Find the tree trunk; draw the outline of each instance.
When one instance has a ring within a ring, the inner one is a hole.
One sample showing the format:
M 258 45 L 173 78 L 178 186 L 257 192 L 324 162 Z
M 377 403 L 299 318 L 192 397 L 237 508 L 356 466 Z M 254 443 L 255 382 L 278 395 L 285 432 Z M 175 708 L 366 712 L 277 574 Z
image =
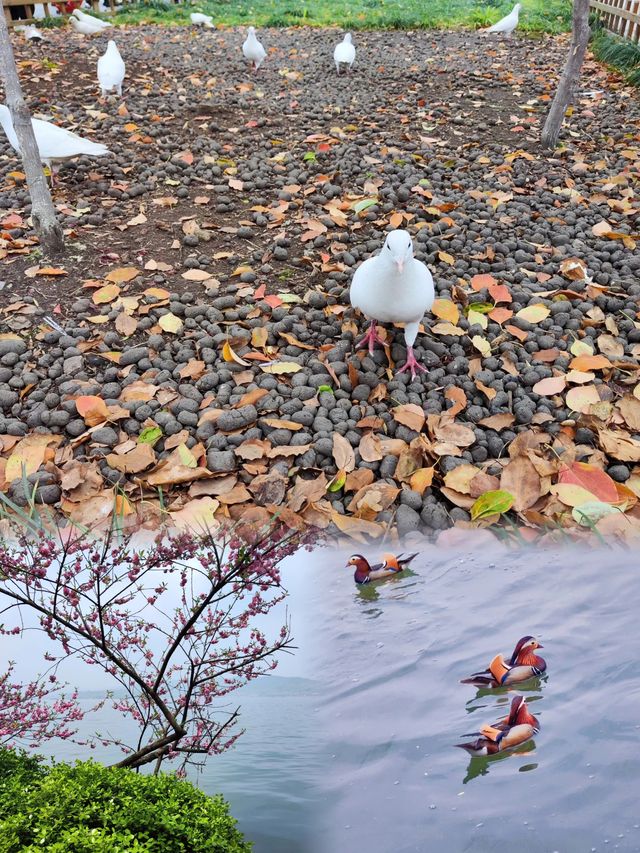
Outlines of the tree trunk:
M 23 166 L 31 201 L 32 220 L 42 246 L 46 254 L 58 254 L 64 250 L 64 240 L 62 228 L 57 219 L 36 143 L 29 112 L 23 97 L 8 29 L 3 9 L 0 9 L 0 72 L 5 86 L 6 104 L 9 109 L 22 156 Z
M 551 150 L 555 149 L 566 110 L 576 92 L 581 68 L 585 55 L 590 34 L 589 19 L 589 0 L 573 0 L 573 13 L 572 36 L 569 55 L 566 63 L 553 101 L 543 128 L 541 140 L 543 147 Z

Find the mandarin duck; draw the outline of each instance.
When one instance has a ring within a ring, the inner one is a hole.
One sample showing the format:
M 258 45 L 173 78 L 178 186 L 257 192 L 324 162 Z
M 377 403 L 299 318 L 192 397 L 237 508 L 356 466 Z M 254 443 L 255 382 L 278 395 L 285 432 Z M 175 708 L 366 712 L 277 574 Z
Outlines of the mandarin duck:
M 369 330 L 363 339 L 356 344 L 357 350 L 366 346 L 372 355 L 375 343 L 384 343 L 376 331 L 376 323 L 404 323 L 404 336 L 407 349 L 407 361 L 397 372 L 402 373 L 408 370 L 414 379 L 417 372 L 426 372 L 426 368 L 417 361 L 413 352 L 413 347 L 425 312 L 431 308 L 435 296 L 433 279 L 426 265 L 414 257 L 412 236 L 405 230 L 394 230 L 387 234 L 383 248 L 379 254 L 364 261 L 356 270 L 350 286 L 350 300 L 353 307 L 360 310 L 370 321 Z
M 345 566 L 355 566 L 354 579 L 357 584 L 366 584 L 372 581 L 376 581 L 396 575 L 404 571 L 418 554 L 414 553 L 405 557 L 402 555 L 384 554 L 382 563 L 371 565 L 365 557 L 359 554 L 352 555 Z
M 476 740 L 465 743 L 456 744 L 455 746 L 464 749 L 471 754 L 477 756 L 492 755 L 520 745 L 531 739 L 540 730 L 538 719 L 530 713 L 524 697 L 517 696 L 513 698 L 508 716 L 492 725 L 483 725 L 480 732 L 472 734 L 478 736 Z
M 543 674 L 547 667 L 546 661 L 534 652 L 543 647 L 533 636 L 527 635 L 519 640 L 507 664 L 502 654 L 495 655 L 487 670 L 472 674 L 468 679 L 463 679 L 461 683 L 472 684 L 479 687 L 493 688 L 515 684 Z

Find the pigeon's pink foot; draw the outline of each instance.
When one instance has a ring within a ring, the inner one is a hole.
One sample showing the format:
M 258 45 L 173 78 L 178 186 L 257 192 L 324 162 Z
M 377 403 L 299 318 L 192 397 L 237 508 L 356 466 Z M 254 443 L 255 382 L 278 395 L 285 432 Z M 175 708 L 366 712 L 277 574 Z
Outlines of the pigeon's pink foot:
M 417 361 L 413 353 L 413 347 L 409 346 L 407 350 L 407 361 L 397 372 L 397 374 L 403 373 L 407 370 L 410 370 L 412 379 L 414 379 L 416 375 L 416 371 L 426 373 L 428 369 Z
M 356 349 L 360 349 L 367 345 L 369 353 L 371 356 L 374 351 L 374 347 L 376 343 L 384 345 L 384 342 L 377 333 L 375 321 L 371 321 L 369 329 L 367 333 L 360 341 L 356 343 Z

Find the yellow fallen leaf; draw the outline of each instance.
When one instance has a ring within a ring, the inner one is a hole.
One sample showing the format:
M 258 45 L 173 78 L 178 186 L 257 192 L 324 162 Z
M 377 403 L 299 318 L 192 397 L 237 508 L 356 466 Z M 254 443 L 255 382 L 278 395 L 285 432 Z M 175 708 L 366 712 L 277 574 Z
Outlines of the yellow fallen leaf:
M 550 487 L 550 493 L 556 496 L 563 503 L 568 506 L 575 507 L 590 501 L 596 501 L 599 499 L 595 495 L 579 485 L 559 483 Z
M 189 448 L 184 444 L 180 444 L 177 449 L 177 454 L 181 464 L 186 467 L 193 468 L 197 467 L 197 460 Z
M 174 334 L 179 333 L 183 327 L 183 323 L 181 319 L 169 311 L 168 313 L 161 316 L 158 322 L 161 328 L 165 331 Z
M 435 316 L 450 323 L 455 325 L 458 321 L 459 317 L 459 310 L 456 304 L 447 299 L 435 299 L 432 306 L 431 311 Z
M 470 325 L 479 325 L 486 330 L 488 325 L 488 320 L 487 315 L 480 312 L 474 310 L 470 308 L 467 315 L 467 319 Z
M 422 495 L 426 489 L 430 487 L 432 483 L 435 469 L 434 467 L 429 467 L 427 468 L 421 468 L 414 472 L 411 477 L 409 482 L 411 490 L 415 491 Z
M 472 336 L 471 342 L 476 349 L 485 357 L 489 356 L 491 353 L 491 347 L 488 341 L 484 338 L 479 335 Z
M 547 318 L 550 314 L 550 309 L 542 304 L 533 304 L 535 305 L 528 306 L 518 311 L 515 315 L 516 318 L 521 319 L 533 324 L 538 323 Z
M 179 510 L 174 512 L 169 512 L 169 516 L 172 521 L 178 530 L 208 530 L 219 526 L 214 517 L 215 512 L 220 506 L 219 501 L 209 496 L 192 499 Z
M 234 362 L 239 364 L 243 366 L 250 366 L 249 362 L 244 360 L 233 350 L 228 341 L 223 344 L 222 352 L 223 358 L 226 362 Z
M 464 336 L 467 333 L 461 328 L 449 322 L 435 324 L 431 330 L 434 334 L 442 335 Z
M 268 331 L 266 327 L 262 326 L 258 326 L 252 330 L 251 341 L 252 345 L 257 348 L 262 348 L 266 345 L 268 337 Z
M 26 437 L 16 444 L 8 459 L 4 473 L 4 479 L 8 484 L 22 477 L 23 469 L 27 477 L 36 472 L 44 462 L 49 445 L 57 446 L 62 441 L 62 437 L 50 434 L 40 434 L 36 433 Z M 52 459 L 54 453 L 50 450 Z
M 278 362 L 272 364 L 264 365 L 260 365 L 260 369 L 264 372 L 272 374 L 278 374 L 295 373 L 302 369 L 301 365 L 294 362 Z
M 583 341 L 576 340 L 572 343 L 570 347 L 570 351 L 573 355 L 577 357 L 584 356 L 589 356 L 593 355 L 593 350 L 590 345 Z

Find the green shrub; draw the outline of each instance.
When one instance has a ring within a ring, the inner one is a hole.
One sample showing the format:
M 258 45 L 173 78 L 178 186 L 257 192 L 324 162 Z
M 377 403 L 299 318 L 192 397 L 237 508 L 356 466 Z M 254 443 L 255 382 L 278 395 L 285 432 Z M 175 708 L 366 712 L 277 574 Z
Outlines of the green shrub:
M 248 853 L 252 846 L 242 838 L 222 796 L 211 798 L 188 782 L 166 774 L 155 776 L 142 775 L 126 769 L 104 767 L 91 761 L 77 763 L 74 767 L 61 763 L 49 767 L 27 754 L 0 750 L 0 853 L 130 853 Z

